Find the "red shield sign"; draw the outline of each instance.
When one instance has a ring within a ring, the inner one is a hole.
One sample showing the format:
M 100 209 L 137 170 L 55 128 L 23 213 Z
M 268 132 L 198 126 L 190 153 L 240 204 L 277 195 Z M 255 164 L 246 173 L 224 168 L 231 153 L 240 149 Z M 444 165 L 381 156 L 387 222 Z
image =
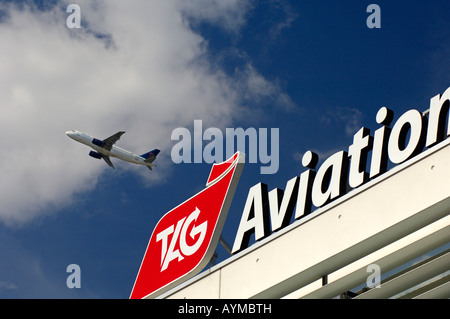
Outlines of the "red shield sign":
M 210 175 L 206 184 L 206 188 L 164 215 L 157 224 L 150 239 L 133 288 L 130 298 L 137 299 L 156 296 L 167 291 L 175 286 L 199 273 L 209 262 L 216 248 L 245 161 L 245 155 L 239 152 L 223 163 L 213 165 Z

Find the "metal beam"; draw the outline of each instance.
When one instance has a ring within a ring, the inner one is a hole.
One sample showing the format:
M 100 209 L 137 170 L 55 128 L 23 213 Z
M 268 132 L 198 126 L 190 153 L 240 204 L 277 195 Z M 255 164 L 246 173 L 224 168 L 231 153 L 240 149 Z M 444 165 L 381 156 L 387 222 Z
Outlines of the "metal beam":
M 450 253 L 448 252 L 443 255 L 433 258 L 417 267 L 412 267 L 407 271 L 400 275 L 381 284 L 380 288 L 374 288 L 353 298 L 356 299 L 369 299 L 388 298 L 417 285 L 427 280 L 448 270 L 450 263 Z
M 304 287 L 285 297 L 288 298 L 304 298 L 308 299 L 317 298 L 331 298 L 366 282 L 368 275 L 367 266 L 371 264 L 376 264 L 380 267 L 382 272 L 385 273 L 423 254 L 441 246 L 450 241 L 450 215 L 449 215 L 421 229 L 354 262 L 328 275 L 328 284 L 322 287 L 315 283 Z
M 446 299 L 450 298 L 450 275 L 432 283 L 425 287 L 424 288 L 424 292 L 414 297 L 413 299 Z

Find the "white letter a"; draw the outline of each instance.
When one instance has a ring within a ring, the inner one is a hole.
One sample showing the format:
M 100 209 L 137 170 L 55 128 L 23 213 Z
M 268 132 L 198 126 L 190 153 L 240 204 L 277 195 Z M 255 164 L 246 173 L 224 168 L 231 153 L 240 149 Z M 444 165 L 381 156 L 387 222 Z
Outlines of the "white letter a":
M 81 288 L 81 271 L 79 265 L 75 264 L 70 264 L 69 266 L 68 264 L 66 271 L 68 272 L 72 272 L 68 277 L 66 281 L 66 284 L 68 288 Z
M 70 4 L 67 8 L 66 12 L 73 12 L 73 13 L 69 15 L 66 21 L 66 24 L 68 28 L 81 28 L 81 10 L 79 5 L 75 4 Z
M 368 17 L 366 21 L 367 27 L 371 29 L 376 28 L 381 28 L 381 10 L 379 5 L 375 4 L 370 4 L 367 8 L 366 12 L 369 13 L 373 13 L 368 16 Z

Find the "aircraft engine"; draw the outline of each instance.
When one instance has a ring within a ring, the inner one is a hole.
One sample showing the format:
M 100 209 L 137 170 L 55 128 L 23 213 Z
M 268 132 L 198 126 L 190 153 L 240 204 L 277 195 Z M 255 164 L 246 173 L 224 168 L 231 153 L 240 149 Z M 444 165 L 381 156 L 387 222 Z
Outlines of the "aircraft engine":
M 95 138 L 92 140 L 92 143 L 100 147 L 103 147 L 104 146 L 104 142 Z
M 93 157 L 97 159 L 101 159 L 102 157 L 99 153 L 92 151 L 90 151 L 89 156 Z

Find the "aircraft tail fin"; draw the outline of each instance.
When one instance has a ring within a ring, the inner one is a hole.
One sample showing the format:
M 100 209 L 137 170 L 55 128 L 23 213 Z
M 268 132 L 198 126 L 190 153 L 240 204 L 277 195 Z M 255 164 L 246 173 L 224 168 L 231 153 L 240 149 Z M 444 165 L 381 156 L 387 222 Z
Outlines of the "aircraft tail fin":
M 160 150 L 159 149 L 155 149 L 153 150 L 141 155 L 140 156 L 144 158 L 146 163 L 152 163 L 156 158 L 156 157 L 160 152 Z

